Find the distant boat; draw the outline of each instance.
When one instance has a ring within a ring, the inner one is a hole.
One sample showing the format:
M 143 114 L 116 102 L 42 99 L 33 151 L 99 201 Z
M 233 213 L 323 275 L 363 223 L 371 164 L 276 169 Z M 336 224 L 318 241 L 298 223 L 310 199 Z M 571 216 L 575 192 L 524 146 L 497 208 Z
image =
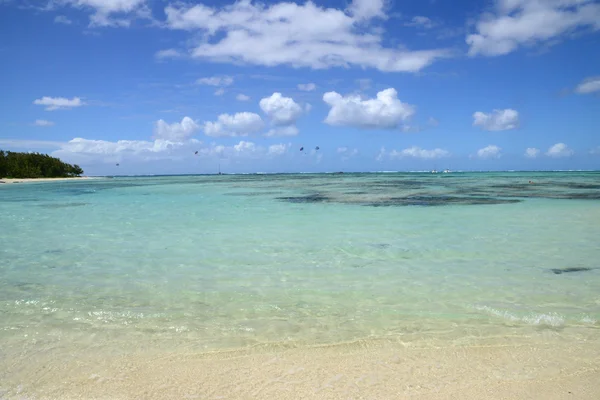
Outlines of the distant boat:
M 432 174 L 434 174 L 438 173 L 438 171 L 434 169 L 434 170 L 431 171 Z
M 222 175 L 220 168 L 220 162 L 219 164 L 218 175 Z
M 446 169 L 442 172 L 445 173 L 449 173 L 452 172 L 448 169 Z

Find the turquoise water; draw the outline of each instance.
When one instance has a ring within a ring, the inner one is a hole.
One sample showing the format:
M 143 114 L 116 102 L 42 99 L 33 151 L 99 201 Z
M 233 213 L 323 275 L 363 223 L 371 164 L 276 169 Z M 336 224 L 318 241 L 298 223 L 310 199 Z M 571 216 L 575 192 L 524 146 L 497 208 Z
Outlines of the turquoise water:
M 578 338 L 598 335 L 600 315 L 600 173 L 512 173 L 259 175 L 108 178 L 63 182 L 0 185 L 0 353 L 24 355 L 43 350 L 94 349 L 119 352 L 157 348 L 209 350 L 269 343 L 297 345 L 342 342 L 368 338 L 465 341 L 481 338 L 523 337 L 542 332 Z M 590 268 L 584 271 L 562 272 L 564 268 Z

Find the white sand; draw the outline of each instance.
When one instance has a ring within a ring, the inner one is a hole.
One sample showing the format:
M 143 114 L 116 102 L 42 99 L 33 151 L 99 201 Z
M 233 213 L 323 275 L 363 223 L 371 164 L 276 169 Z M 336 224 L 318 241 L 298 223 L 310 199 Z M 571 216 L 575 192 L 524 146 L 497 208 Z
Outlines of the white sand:
M 13 183 L 28 183 L 39 182 L 62 181 L 75 181 L 83 179 L 95 179 L 90 177 L 71 177 L 67 178 L 26 178 L 18 179 L 0 178 L 0 183 L 10 184 Z
M 360 342 L 354 344 L 297 349 L 251 350 L 203 354 L 186 354 L 155 351 L 151 354 L 107 356 L 71 353 L 68 357 L 59 358 L 50 354 L 24 358 L 0 367 L 0 398 L 59 399 L 294 399 L 542 399 L 600 400 L 600 342 L 569 342 L 553 339 L 545 343 L 519 345 L 431 348 L 413 348 L 399 344 Z

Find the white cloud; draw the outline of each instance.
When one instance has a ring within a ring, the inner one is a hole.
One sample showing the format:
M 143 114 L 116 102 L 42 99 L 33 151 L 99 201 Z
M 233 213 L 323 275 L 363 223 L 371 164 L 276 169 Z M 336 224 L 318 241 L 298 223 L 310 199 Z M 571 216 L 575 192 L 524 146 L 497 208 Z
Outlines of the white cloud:
M 299 132 L 298 128 L 294 125 L 292 125 L 288 126 L 276 127 L 269 130 L 265 135 L 267 137 L 277 137 L 296 136 Z
M 60 15 L 55 17 L 54 22 L 57 23 L 68 25 L 72 24 L 72 21 L 67 17 L 63 15 Z
M 348 8 L 349 13 L 359 20 L 368 20 L 372 18 L 381 18 L 385 20 L 386 16 L 384 12 L 384 8 L 387 2 L 386 0 L 353 0 Z
M 574 151 L 567 146 L 566 144 L 562 143 L 557 143 L 549 148 L 546 154 L 548 156 L 557 158 L 564 157 L 568 157 L 573 155 Z
M 493 131 L 499 131 L 516 129 L 519 125 L 519 114 L 516 110 L 510 109 L 506 109 L 502 110 L 495 110 L 491 113 L 487 114 L 483 112 L 476 112 L 472 115 L 474 119 L 473 126 L 477 126 L 484 130 Z
M 158 51 L 154 56 L 158 59 L 179 58 L 186 56 L 178 50 L 176 49 L 163 49 L 165 50 Z
M 254 152 L 257 150 L 257 146 L 252 142 L 240 141 L 238 144 L 233 146 L 234 150 L 237 152 Z
M 384 18 L 384 0 L 354 0 L 346 10 L 320 7 L 309 1 L 303 4 L 292 2 L 281 2 L 269 5 L 243 0 L 220 8 L 197 4 L 173 3 L 165 8 L 167 26 L 172 29 L 180 29 L 200 32 L 202 40 L 191 49 L 191 56 L 213 62 L 240 63 L 268 66 L 287 65 L 317 69 L 355 66 L 393 72 L 417 72 L 440 58 L 450 56 L 449 50 L 439 49 L 412 51 L 401 45 L 383 47 L 384 33 L 373 18 Z
M 36 99 L 33 103 L 36 105 L 40 105 L 45 106 L 47 111 L 52 111 L 62 109 L 68 109 L 78 107 L 85 105 L 85 103 L 78 97 L 74 97 L 73 99 L 69 99 L 61 97 L 56 97 L 56 98 L 44 96 L 40 99 Z
M 103 163 L 122 162 L 126 160 L 131 163 L 160 160 L 189 160 L 194 159 L 194 153 L 198 152 L 196 160 L 210 163 L 206 158 L 214 158 L 235 160 L 252 159 L 263 159 L 280 156 L 287 151 L 290 145 L 274 145 L 267 148 L 259 146 L 252 142 L 242 141 L 231 146 L 226 146 L 213 143 L 205 146 L 201 141 L 193 139 L 177 142 L 159 139 L 153 141 L 135 140 L 121 140 L 114 142 L 102 140 L 92 140 L 80 138 L 76 138 L 66 143 L 58 143 L 54 146 L 43 146 L 47 147 L 60 147 L 51 154 L 71 162 L 75 162 L 84 164 L 98 162 Z
M 277 155 L 282 155 L 286 153 L 289 149 L 292 146 L 289 144 L 277 144 L 269 146 L 268 150 L 268 154 Z
M 539 155 L 540 151 L 539 149 L 535 148 L 527 148 L 525 152 L 525 157 L 531 158 L 535 158 Z
M 349 95 L 344 97 L 336 92 L 329 92 L 324 94 L 323 99 L 331 108 L 325 121 L 326 124 L 337 126 L 350 126 L 369 129 L 392 129 L 397 127 L 403 122 L 410 118 L 415 112 L 414 107 L 399 100 L 395 89 L 391 88 L 382 91 L 378 93 L 376 98 L 364 100 L 360 95 Z
M 80 138 L 74 138 L 63 145 L 61 150 L 74 153 L 105 154 L 103 155 L 127 152 L 133 153 L 150 152 L 156 153 L 162 152 L 182 146 L 184 142 L 173 142 L 168 140 L 160 139 L 153 141 L 127 140 L 120 140 L 116 142 L 112 142 L 103 140 L 92 140 Z
M 390 158 L 402 158 L 406 157 L 426 159 L 434 159 L 446 157 L 450 156 L 449 152 L 443 149 L 437 148 L 430 150 L 422 149 L 418 147 L 414 146 L 400 151 L 392 150 L 390 153 Z
M 587 94 L 600 91 L 600 76 L 596 77 L 594 77 L 588 78 L 582 82 L 576 87 L 575 92 L 579 94 Z
M 574 31 L 586 29 L 596 30 L 600 29 L 600 4 L 592 0 L 496 0 L 496 7 L 495 12 L 482 15 L 476 25 L 476 33 L 466 36 L 466 42 L 470 46 L 469 55 L 473 56 L 480 54 L 490 56 L 496 56 L 510 53 L 521 46 L 529 46 L 555 39 L 559 39 Z
M 184 117 L 180 123 L 167 124 L 163 119 L 156 121 L 154 137 L 156 139 L 162 139 L 168 141 L 179 142 L 187 139 L 201 128 L 196 122 L 189 117 Z
M 308 92 L 313 91 L 316 89 L 316 85 L 313 83 L 308 83 L 306 84 L 298 84 L 297 86 L 299 90 Z
M 214 93 L 215 96 L 221 96 L 225 94 L 225 89 L 221 88 L 217 89 Z
M 493 145 L 490 145 L 486 147 L 478 150 L 476 154 L 477 157 L 482 159 L 486 159 L 499 158 L 501 155 L 501 148 L 497 146 Z
M 54 0 L 49 4 L 58 5 L 68 5 L 79 8 L 92 10 L 95 13 L 90 16 L 90 26 L 102 26 L 125 27 L 130 25 L 132 17 L 148 17 L 150 12 L 146 4 L 146 0 Z M 115 14 L 120 15 L 120 18 L 114 18 Z
M 204 85 L 220 87 L 229 86 L 234 83 L 234 79 L 232 77 L 228 76 L 216 76 L 212 77 L 207 77 L 201 78 L 196 81 L 197 84 Z
M 236 100 L 241 101 L 249 101 L 250 99 L 250 97 L 244 94 L 239 94 L 236 96 Z
M 429 18 L 424 16 L 416 16 L 412 18 L 410 22 L 406 23 L 405 22 L 405 26 L 418 27 L 426 29 L 430 29 L 434 27 L 435 25 L 433 21 Z
M 287 97 L 283 97 L 281 93 L 275 92 L 269 97 L 261 99 L 259 104 L 264 113 L 268 116 L 275 125 L 286 126 L 295 123 L 296 121 L 301 115 L 303 111 L 301 106 L 295 102 L 292 98 Z
M 47 127 L 55 125 L 55 123 L 51 121 L 45 120 L 37 120 L 32 124 L 35 126 L 43 127 Z
M 228 136 L 232 137 L 241 136 L 246 136 L 254 134 L 258 132 L 264 128 L 264 123 L 261 117 L 257 114 L 249 112 L 241 112 L 233 115 L 227 114 L 221 114 L 216 122 L 205 122 L 204 127 L 204 132 L 207 136 L 218 137 L 224 137 Z

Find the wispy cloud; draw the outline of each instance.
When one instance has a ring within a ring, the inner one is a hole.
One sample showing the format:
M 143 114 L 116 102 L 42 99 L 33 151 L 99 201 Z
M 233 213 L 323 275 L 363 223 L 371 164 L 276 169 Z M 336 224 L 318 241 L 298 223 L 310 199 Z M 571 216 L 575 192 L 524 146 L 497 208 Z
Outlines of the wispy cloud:
M 49 97 L 45 96 L 40 99 L 36 99 L 33 103 L 36 105 L 40 105 L 45 106 L 47 111 L 52 111 L 62 109 L 69 109 L 73 108 L 80 107 L 86 104 L 79 97 L 75 97 L 71 99 L 60 97 Z

